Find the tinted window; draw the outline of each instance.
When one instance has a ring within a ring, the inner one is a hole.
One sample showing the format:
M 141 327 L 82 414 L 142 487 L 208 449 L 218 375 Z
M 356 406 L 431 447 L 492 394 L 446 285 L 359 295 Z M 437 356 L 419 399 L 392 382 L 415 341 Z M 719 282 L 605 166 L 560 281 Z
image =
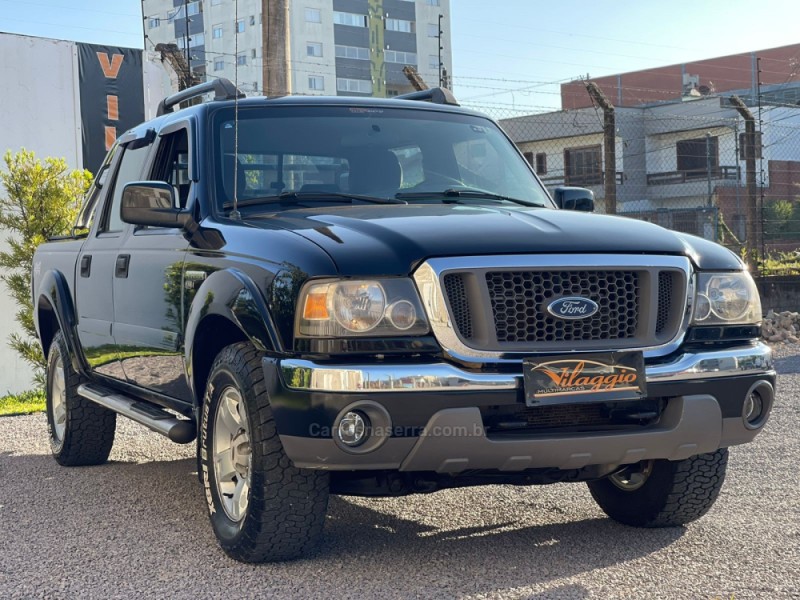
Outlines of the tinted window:
M 223 108 L 215 114 L 213 125 L 217 207 L 232 201 L 235 189 L 239 200 L 294 191 L 331 191 L 391 198 L 399 192 L 432 192 L 431 201 L 442 201 L 434 194 L 455 187 L 468 187 L 549 206 L 546 195 L 513 145 L 493 122 L 480 117 L 446 112 L 364 107 L 315 107 L 240 109 L 238 133 L 238 153 L 234 147 L 235 131 L 232 110 Z
M 120 165 L 116 175 L 111 201 L 106 210 L 104 232 L 110 232 L 122 231 L 124 225 L 120 215 L 121 198 L 124 187 L 127 183 L 141 180 L 143 166 L 150 147 L 146 146 L 141 148 L 131 149 L 125 146 Z

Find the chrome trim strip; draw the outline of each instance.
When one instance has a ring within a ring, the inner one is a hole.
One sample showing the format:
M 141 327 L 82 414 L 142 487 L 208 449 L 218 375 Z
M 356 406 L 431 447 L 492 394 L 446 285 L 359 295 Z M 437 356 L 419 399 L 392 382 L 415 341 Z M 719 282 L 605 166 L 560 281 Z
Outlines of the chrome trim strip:
M 475 269 L 500 268 L 561 269 L 568 268 L 613 268 L 617 269 L 666 268 L 680 269 L 685 273 L 687 282 L 687 294 L 683 320 L 675 337 L 667 343 L 655 347 L 633 348 L 607 348 L 608 351 L 620 350 L 643 351 L 647 358 L 668 355 L 678 349 L 682 343 L 691 318 L 694 295 L 694 274 L 691 263 L 687 257 L 652 255 L 584 254 L 580 255 L 532 255 L 472 256 L 437 258 L 427 260 L 412 274 L 434 335 L 447 355 L 466 363 L 516 363 L 524 353 L 506 353 L 474 349 L 463 343 L 456 332 L 449 313 L 441 278 L 449 272 L 467 271 Z
M 669 363 L 646 366 L 647 383 L 655 383 L 681 381 L 768 373 L 773 370 L 772 349 L 762 342 L 758 342 L 753 345 L 709 352 L 693 353 L 685 353 Z
M 337 393 L 349 393 L 479 391 L 515 390 L 522 386 L 522 376 L 517 374 L 489 374 L 468 372 L 446 363 L 377 365 L 324 365 L 301 359 L 286 359 L 279 364 L 285 387 L 296 390 Z M 754 344 L 730 349 L 698 353 L 687 352 L 669 362 L 646 366 L 646 374 L 648 384 L 771 373 L 773 367 L 771 347 L 759 342 Z
M 335 366 L 321 365 L 306 360 L 289 359 L 280 361 L 280 368 L 284 382 L 288 388 L 316 391 L 354 393 L 365 392 L 465 391 L 487 391 L 516 389 L 518 385 L 517 377 L 511 374 L 479 374 L 467 372 L 447 363 L 437 363 L 416 365 L 412 364 Z

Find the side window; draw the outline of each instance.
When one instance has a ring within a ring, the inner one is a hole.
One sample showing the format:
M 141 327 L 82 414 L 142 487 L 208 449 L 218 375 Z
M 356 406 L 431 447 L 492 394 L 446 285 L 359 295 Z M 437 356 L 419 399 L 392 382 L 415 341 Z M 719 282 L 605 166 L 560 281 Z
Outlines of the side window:
M 122 230 L 125 224 L 121 220 L 120 212 L 122 192 L 126 184 L 135 181 L 141 180 L 144 162 L 148 154 L 150 147 L 131 148 L 127 146 L 124 147 L 120 165 L 116 174 L 113 190 L 111 190 L 111 200 L 106 207 L 101 232 L 117 232 Z
M 191 182 L 189 178 L 189 157 L 188 134 L 187 129 L 182 129 L 173 133 L 163 136 L 158 150 L 151 177 L 152 180 L 163 181 L 174 186 L 177 205 L 175 208 L 185 208 L 189 197 Z

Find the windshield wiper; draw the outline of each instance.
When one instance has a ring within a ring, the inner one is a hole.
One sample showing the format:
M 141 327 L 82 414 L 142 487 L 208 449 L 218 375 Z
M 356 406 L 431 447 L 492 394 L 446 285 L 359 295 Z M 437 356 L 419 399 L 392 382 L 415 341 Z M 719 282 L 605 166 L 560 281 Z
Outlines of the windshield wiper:
M 242 207 L 273 204 L 296 203 L 306 200 L 313 200 L 325 202 L 360 201 L 375 204 L 408 204 L 404 201 L 399 199 L 377 197 L 339 192 L 311 191 L 304 192 L 300 191 L 288 191 L 275 195 L 244 199 L 238 201 L 237 206 Z M 226 209 L 232 209 L 234 205 L 233 202 L 226 202 L 222 207 Z
M 442 201 L 456 203 L 458 198 L 479 198 L 510 202 L 524 206 L 544 208 L 544 204 L 527 201 L 478 189 L 468 188 L 450 188 L 442 191 L 420 192 L 402 192 L 395 195 L 396 199 L 418 199 L 436 197 L 441 197 L 446 199 Z

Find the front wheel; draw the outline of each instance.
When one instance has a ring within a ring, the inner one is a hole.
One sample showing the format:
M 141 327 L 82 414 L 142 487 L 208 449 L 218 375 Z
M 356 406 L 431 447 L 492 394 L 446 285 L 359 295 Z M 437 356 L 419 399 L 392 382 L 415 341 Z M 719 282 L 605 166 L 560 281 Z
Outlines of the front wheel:
M 728 457 L 727 447 L 711 453 L 697 455 L 680 461 L 655 460 L 638 463 L 600 480 L 588 483 L 589 490 L 600 508 L 610 517 L 624 524 L 639 527 L 662 527 L 679 526 L 698 519 L 706 513 L 716 501 L 724 481 Z
M 277 433 L 264 381 L 260 355 L 250 343 L 239 343 L 227 347 L 218 355 L 210 372 L 200 428 L 200 466 L 212 527 L 223 550 L 234 559 L 251 563 L 292 559 L 306 554 L 317 544 L 323 529 L 329 494 L 329 479 L 326 472 L 294 468 L 284 451 Z

